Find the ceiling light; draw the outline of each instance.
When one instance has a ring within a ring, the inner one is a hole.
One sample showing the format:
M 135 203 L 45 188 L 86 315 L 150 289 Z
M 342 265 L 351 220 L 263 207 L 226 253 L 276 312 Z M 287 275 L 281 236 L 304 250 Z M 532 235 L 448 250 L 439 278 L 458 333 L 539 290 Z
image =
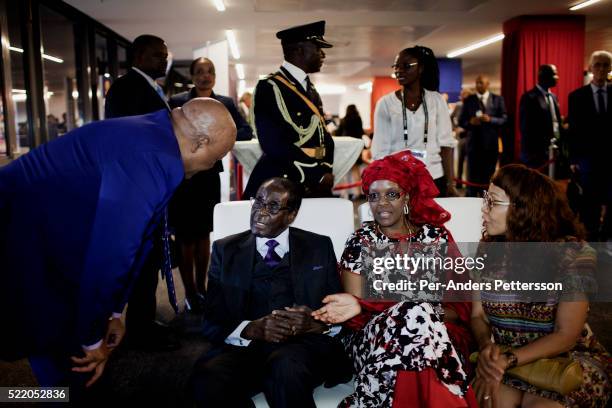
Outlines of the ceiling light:
M 358 84 L 358 89 L 362 90 L 366 90 L 370 92 L 372 91 L 372 87 L 373 85 L 371 81 L 370 81 L 363 83 L 359 85 Z
M 63 63 L 64 61 L 63 59 L 49 55 L 43 53 L 42 56 L 45 59 L 55 62 L 59 63 Z M 22 53 L 25 51 L 21 48 L 16 47 L 12 46 L 8 46 L 9 50 L 21 53 Z
M 505 34 L 501 33 L 492 37 L 478 42 L 462 48 L 449 52 L 447 55 L 448 58 L 453 58 L 464 54 L 474 50 L 496 42 L 502 40 Z
M 245 79 L 245 75 L 244 66 L 243 64 L 236 64 L 235 67 L 236 73 L 239 80 L 243 80 Z
M 12 89 L 12 93 L 19 94 L 26 94 L 26 90 L 18 89 Z
M 221 12 L 225 11 L 225 5 L 223 1 L 224 0 L 214 0 L 214 4 L 218 11 Z
M 568 10 L 573 11 L 578 10 L 592 5 L 599 2 L 601 0 L 589 0 L 577 4 L 569 8 L 571 9 Z
M 233 30 L 226 30 L 226 37 L 228 41 L 230 49 L 231 52 L 234 59 L 240 59 L 240 53 L 239 53 L 237 41 L 234 33 Z
M 110 76 L 111 78 L 110 73 L 104 73 L 104 77 L 106 78 L 110 78 Z

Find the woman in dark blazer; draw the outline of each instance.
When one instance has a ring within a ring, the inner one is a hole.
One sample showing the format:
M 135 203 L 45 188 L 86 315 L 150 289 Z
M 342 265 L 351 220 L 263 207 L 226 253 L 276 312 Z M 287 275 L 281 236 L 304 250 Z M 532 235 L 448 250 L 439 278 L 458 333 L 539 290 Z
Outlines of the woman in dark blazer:
M 210 252 L 210 241 L 209 236 L 213 226 L 213 214 L 214 206 L 220 202 L 221 187 L 219 173 L 223 171 L 223 164 L 219 160 L 212 169 L 200 172 L 189 179 L 184 180 L 177 190 L 170 204 L 170 225 L 175 228 L 177 242 L 179 249 L 179 268 L 186 292 L 186 308 L 198 312 L 202 310 L 202 303 L 205 278 Z M 239 113 L 232 99 L 226 96 L 218 95 L 213 92 L 216 77 L 214 64 L 207 58 L 197 58 L 190 64 L 190 72 L 194 86 L 191 90 L 174 96 L 168 101 L 172 108 L 179 107 L 195 97 L 208 97 L 218 100 L 228 109 L 236 125 L 237 131 L 237 140 L 250 140 L 252 136 L 251 128 Z

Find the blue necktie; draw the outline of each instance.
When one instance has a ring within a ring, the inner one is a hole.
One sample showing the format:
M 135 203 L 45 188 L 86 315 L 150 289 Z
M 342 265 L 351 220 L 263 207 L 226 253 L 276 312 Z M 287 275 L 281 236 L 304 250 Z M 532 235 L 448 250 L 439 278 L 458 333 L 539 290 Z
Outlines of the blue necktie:
M 272 239 L 266 242 L 266 244 L 269 248 L 264 259 L 264 261 L 268 267 L 273 268 L 277 266 L 281 262 L 281 258 L 274 249 L 280 244 L 276 241 Z
M 169 238 L 170 234 L 168 226 L 168 211 L 166 207 L 164 211 L 163 219 L 162 242 L 163 250 L 162 261 L 162 278 L 165 278 L 167 286 L 169 301 L 176 314 L 179 311 L 173 279 L 171 263 L 171 258 Z
M 604 92 L 603 89 L 599 88 L 597 92 L 598 108 L 598 113 L 603 115 L 604 114 L 606 113 L 606 109 L 604 97 L 603 92 Z
M 166 97 L 163 90 L 161 86 L 156 83 L 155 85 L 155 89 L 158 94 L 163 101 L 166 101 Z

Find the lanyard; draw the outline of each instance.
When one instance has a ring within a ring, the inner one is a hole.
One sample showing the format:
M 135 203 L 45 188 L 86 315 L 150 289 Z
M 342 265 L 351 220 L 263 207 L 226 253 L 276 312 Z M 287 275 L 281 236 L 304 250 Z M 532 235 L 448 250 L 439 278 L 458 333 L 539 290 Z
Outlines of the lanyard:
M 424 134 L 423 141 L 426 150 L 428 139 L 428 129 L 429 119 L 427 106 L 424 95 L 424 92 L 421 93 L 423 111 L 424 113 Z M 403 132 L 405 147 L 407 147 L 408 135 L 408 126 L 407 119 L 406 108 L 403 89 L 401 91 L 401 96 L 403 119 Z

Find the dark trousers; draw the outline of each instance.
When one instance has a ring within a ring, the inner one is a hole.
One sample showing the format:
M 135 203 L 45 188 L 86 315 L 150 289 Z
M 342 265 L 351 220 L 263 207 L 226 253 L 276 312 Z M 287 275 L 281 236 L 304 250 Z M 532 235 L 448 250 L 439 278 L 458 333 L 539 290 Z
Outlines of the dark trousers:
M 442 177 L 435 179 L 434 182 L 439 191 L 439 197 L 446 197 L 448 196 L 447 185 L 447 178 L 446 176 L 442 176 Z
M 130 337 L 147 336 L 146 331 L 150 329 L 156 317 L 156 291 L 158 283 L 158 277 L 161 265 L 161 250 L 158 245 L 154 245 L 146 259 L 133 287 L 128 302 L 128 306 L 126 318 L 126 332 Z
M 491 178 L 495 171 L 499 155 L 497 150 L 485 151 L 487 150 L 473 150 L 468 152 L 468 181 L 472 183 L 479 184 L 479 186 L 468 186 L 466 193 L 466 196 L 471 197 L 477 197 L 481 191 L 487 189 Z
M 313 390 L 322 383 L 331 386 L 348 381 L 352 376 L 352 364 L 339 340 L 322 334 L 306 334 L 281 344 L 253 342 L 247 347 L 225 345 L 217 347 L 205 354 L 196 364 L 191 380 L 196 407 L 218 407 L 225 406 L 234 408 L 255 407 L 250 398 L 263 391 L 271 408 L 285 408 L 316 407 L 313 397 Z

